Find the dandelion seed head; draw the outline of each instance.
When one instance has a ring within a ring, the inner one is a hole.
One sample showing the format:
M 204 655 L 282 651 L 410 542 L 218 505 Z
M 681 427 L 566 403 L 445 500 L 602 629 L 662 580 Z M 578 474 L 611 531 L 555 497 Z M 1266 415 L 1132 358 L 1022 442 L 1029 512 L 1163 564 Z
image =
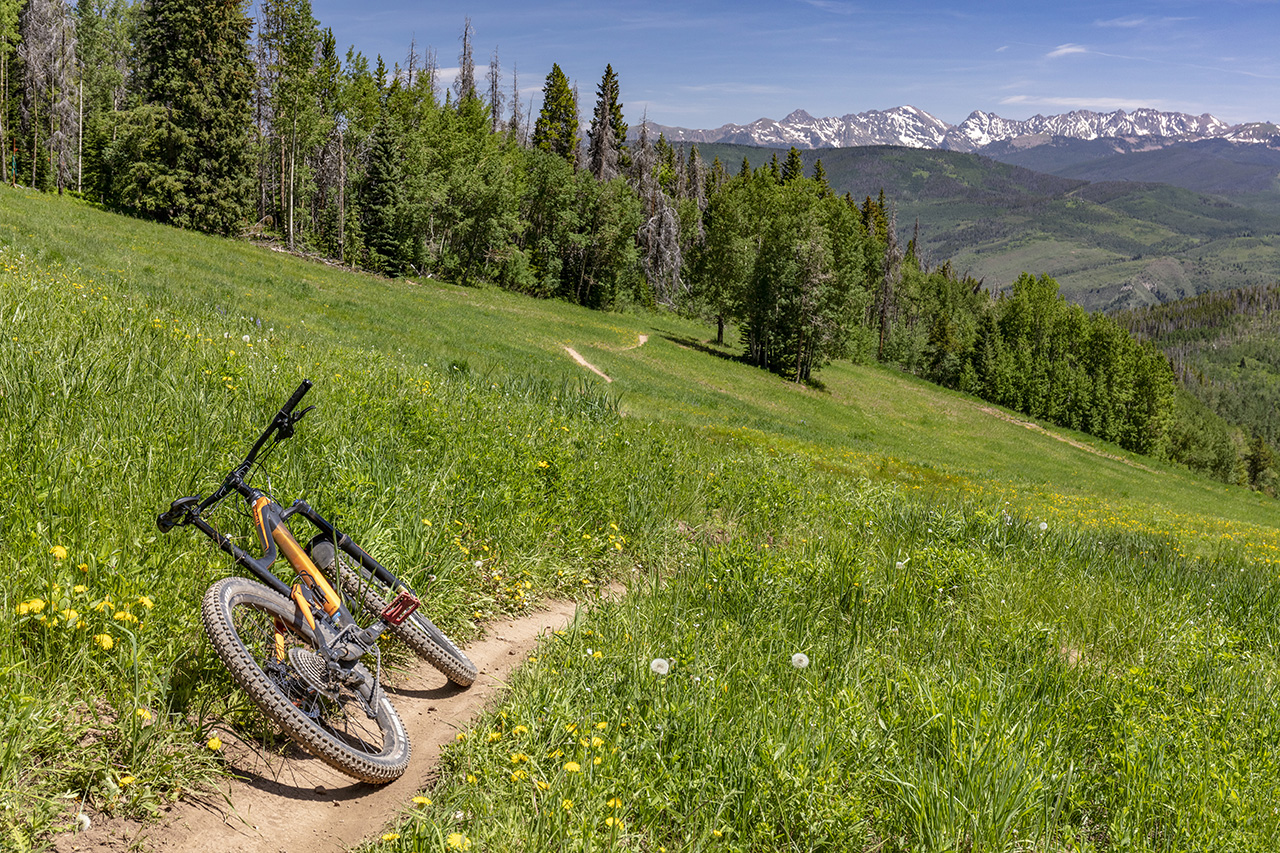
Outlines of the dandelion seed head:
M 791 658 L 791 664 L 798 669 L 803 669 L 808 667 L 810 660 L 808 656 L 801 652 L 796 652 Z
M 650 668 L 653 673 L 660 676 L 668 675 L 670 668 L 668 661 L 662 658 L 654 658 L 650 664 Z

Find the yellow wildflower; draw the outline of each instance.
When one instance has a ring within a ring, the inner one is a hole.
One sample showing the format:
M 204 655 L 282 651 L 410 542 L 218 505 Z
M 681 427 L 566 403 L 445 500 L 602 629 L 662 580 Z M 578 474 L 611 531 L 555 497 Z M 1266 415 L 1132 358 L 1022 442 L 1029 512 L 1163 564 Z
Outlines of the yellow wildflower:
M 42 612 L 46 606 L 46 602 L 40 599 L 34 599 L 23 602 L 18 605 L 16 610 L 19 615 L 38 614 Z
M 56 545 L 48 552 L 53 555 L 55 559 L 60 561 L 66 559 L 68 555 L 67 549 L 61 545 Z
M 134 623 L 138 622 L 137 617 L 127 611 L 118 611 L 113 615 L 114 620 Z
M 447 847 L 452 850 L 465 851 L 471 849 L 471 841 L 464 834 L 455 832 L 448 835 L 445 841 Z
M 215 735 L 207 741 L 207 748 L 212 751 L 218 751 L 223 745 L 219 737 Z
M 137 602 L 147 609 L 151 609 L 154 605 L 153 601 L 150 597 L 143 595 L 138 597 Z
M 98 644 L 103 650 L 110 650 L 114 645 L 114 640 L 109 634 L 98 634 L 93 637 L 94 642 Z
M 565 764 L 563 769 L 567 772 L 573 773 L 574 772 L 581 772 L 581 766 L 577 762 L 571 761 Z
M 419 795 L 412 798 L 412 803 L 418 806 L 426 806 L 431 805 L 432 802 L 430 798 L 425 796 Z

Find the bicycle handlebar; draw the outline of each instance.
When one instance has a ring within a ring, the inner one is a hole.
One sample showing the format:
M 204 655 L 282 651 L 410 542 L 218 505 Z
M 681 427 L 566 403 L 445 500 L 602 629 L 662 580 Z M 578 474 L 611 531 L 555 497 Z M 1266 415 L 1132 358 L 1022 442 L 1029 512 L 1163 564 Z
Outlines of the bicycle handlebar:
M 169 510 L 157 516 L 157 524 L 161 531 L 166 533 L 175 526 L 187 524 L 199 517 L 200 513 L 217 503 L 233 491 L 239 491 L 245 487 L 244 478 L 262 449 L 274 434 L 280 440 L 293 436 L 295 424 L 315 407 L 311 406 L 294 415 L 295 409 L 312 386 L 312 381 L 304 379 L 258 438 L 244 459 L 231 470 L 218 489 L 206 498 L 191 497 L 181 498 L 173 502 Z

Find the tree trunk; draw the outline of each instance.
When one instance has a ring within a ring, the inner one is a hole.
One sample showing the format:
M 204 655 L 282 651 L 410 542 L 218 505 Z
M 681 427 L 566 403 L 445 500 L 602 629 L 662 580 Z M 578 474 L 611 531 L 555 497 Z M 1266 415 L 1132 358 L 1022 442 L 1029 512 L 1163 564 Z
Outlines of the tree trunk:
M 338 228 L 338 251 L 340 263 L 345 263 L 345 154 L 342 130 L 340 126 L 338 130 L 339 154 L 339 167 L 338 204 L 339 211 Z
M 288 216 L 288 247 L 292 250 L 294 246 L 294 191 L 297 135 L 297 120 L 295 116 L 293 123 L 293 128 L 289 156 Z
M 719 314 L 717 317 L 717 334 L 716 345 L 723 345 L 724 341 L 724 332 L 725 320 L 723 314 Z

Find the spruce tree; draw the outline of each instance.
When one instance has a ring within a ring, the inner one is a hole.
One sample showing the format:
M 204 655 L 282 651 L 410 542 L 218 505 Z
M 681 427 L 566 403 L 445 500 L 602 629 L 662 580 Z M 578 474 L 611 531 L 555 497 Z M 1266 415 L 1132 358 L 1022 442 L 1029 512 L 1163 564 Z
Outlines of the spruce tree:
M 803 164 L 800 153 L 795 146 L 791 146 L 781 170 L 781 182 L 788 183 L 803 177 Z
M 579 143 L 577 103 L 567 78 L 557 63 L 547 76 L 543 89 L 543 105 L 535 126 L 532 141 L 534 147 L 561 156 L 571 164 L 576 164 Z
M 456 103 L 460 105 L 465 99 L 476 97 L 475 71 L 472 40 L 475 33 L 469 15 L 465 20 L 463 33 L 460 38 L 462 46 L 459 58 L 459 71 L 454 83 L 454 91 L 457 96 Z
M 373 142 L 368 161 L 363 199 L 364 213 L 363 217 L 370 268 L 394 275 L 401 272 L 405 251 L 400 225 L 402 179 L 396 142 L 396 134 L 385 114 L 373 134 Z
M 597 92 L 597 101 L 590 127 L 588 157 L 589 169 L 598 180 L 609 180 L 618 175 L 620 170 L 625 164 L 625 141 L 628 128 L 622 116 L 617 77 L 610 64 L 606 68 Z
M 186 141 L 180 146 L 150 146 L 158 162 L 150 164 L 165 175 L 167 205 L 140 212 L 183 227 L 228 234 L 238 230 L 245 219 L 252 185 L 250 133 L 253 72 L 249 50 L 251 22 L 244 11 L 248 0 L 145 0 L 138 36 L 138 86 L 145 103 L 162 109 L 166 125 L 161 135 Z

